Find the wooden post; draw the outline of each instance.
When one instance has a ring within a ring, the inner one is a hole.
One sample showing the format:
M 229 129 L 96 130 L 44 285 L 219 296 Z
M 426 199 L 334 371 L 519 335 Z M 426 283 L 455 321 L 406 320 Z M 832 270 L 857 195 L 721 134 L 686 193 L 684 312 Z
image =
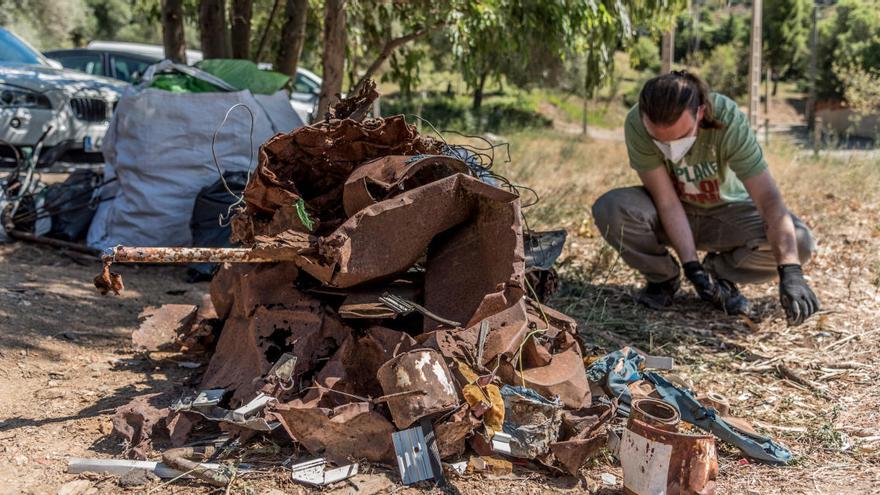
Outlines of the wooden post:
M 811 52 L 810 59 L 810 88 L 807 109 L 808 127 L 812 132 L 813 149 L 814 154 L 818 154 L 821 133 L 816 113 L 817 97 L 817 68 L 818 46 L 818 36 L 817 25 L 818 7 L 814 1 L 812 13 L 810 48 Z
M 749 76 L 748 95 L 749 99 L 748 114 L 749 122 L 753 129 L 757 128 L 760 96 L 761 70 L 762 34 L 762 0 L 753 0 L 749 65 Z
M 661 74 L 669 73 L 672 69 L 674 58 L 674 46 L 675 26 L 673 25 L 671 29 L 663 34 L 661 45 Z

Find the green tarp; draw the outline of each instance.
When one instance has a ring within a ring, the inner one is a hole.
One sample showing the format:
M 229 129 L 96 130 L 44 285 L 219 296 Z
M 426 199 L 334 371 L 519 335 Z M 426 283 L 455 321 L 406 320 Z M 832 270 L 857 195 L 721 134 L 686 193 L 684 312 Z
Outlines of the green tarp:
M 256 64 L 248 60 L 234 59 L 210 59 L 197 62 L 196 67 L 221 79 L 230 85 L 240 90 L 249 90 L 255 94 L 273 94 L 282 89 L 290 80 L 289 76 L 273 71 L 260 70 Z

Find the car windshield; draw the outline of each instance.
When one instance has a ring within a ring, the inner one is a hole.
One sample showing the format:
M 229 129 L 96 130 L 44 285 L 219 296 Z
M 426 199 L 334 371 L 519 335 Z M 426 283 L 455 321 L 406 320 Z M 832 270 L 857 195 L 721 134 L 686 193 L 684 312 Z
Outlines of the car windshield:
M 0 62 L 9 62 L 36 65 L 45 65 L 43 59 L 39 53 L 7 30 L 0 28 Z

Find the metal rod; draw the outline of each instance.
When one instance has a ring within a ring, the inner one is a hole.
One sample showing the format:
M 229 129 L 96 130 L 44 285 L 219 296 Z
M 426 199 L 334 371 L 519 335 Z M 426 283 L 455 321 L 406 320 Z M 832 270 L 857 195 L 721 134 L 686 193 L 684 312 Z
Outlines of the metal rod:
M 117 246 L 101 257 L 104 262 L 133 263 L 166 263 L 170 264 L 181 263 L 207 262 L 214 263 L 267 263 L 283 261 L 295 261 L 298 257 L 297 253 L 292 249 L 263 250 L 244 248 L 210 248 L 188 247 L 131 247 Z

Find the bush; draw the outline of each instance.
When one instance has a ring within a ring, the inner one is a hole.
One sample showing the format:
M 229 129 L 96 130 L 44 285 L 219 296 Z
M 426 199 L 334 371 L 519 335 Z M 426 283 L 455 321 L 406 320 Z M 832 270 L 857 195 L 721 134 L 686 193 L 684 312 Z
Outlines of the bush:
M 641 71 L 647 70 L 653 72 L 659 72 L 661 65 L 661 61 L 658 44 L 649 37 L 640 37 L 632 47 L 630 51 L 630 64 L 633 69 Z
M 439 130 L 446 129 L 468 132 L 483 132 L 502 133 L 531 128 L 546 128 L 552 126 L 552 121 L 531 108 L 525 99 L 517 98 L 492 98 L 485 100 L 480 111 L 476 114 L 471 108 L 471 99 L 464 97 L 431 96 L 423 99 L 387 98 L 382 100 L 382 114 L 387 115 L 405 114 L 410 115 L 418 115 L 432 124 Z
M 700 71 L 712 90 L 735 99 L 745 94 L 748 89 L 748 61 L 747 56 L 748 50 L 743 49 L 737 42 L 723 45 L 716 46 L 701 66 Z

